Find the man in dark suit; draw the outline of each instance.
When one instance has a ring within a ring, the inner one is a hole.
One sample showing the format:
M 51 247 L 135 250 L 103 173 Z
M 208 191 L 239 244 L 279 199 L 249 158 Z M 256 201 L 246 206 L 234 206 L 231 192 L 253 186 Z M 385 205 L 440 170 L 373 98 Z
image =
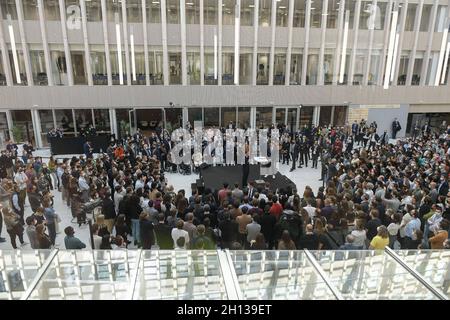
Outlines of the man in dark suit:
M 299 147 L 298 143 L 295 142 L 293 138 L 291 141 L 290 148 L 290 152 L 292 159 L 292 165 L 291 172 L 295 170 L 295 164 L 298 157 L 299 151 Z M 301 168 L 301 166 L 298 167 Z
M 449 191 L 449 184 L 445 176 L 443 174 L 440 179 L 440 183 L 438 189 L 439 195 L 442 196 L 446 196 Z
M 397 132 L 401 130 L 401 126 L 398 120 L 396 119 L 398 118 L 395 118 L 392 124 L 392 128 L 393 136 L 392 134 L 393 139 L 396 139 Z
M 174 245 L 173 244 L 173 240 L 171 236 L 171 230 L 172 228 L 166 224 L 165 223 L 165 218 L 164 214 L 160 213 L 158 216 L 158 224 L 155 225 L 154 228 L 156 239 L 156 243 L 162 251 L 163 250 L 169 250 L 173 249 Z
M 83 146 L 83 150 L 85 155 L 87 159 L 92 158 L 93 158 L 93 148 L 90 141 L 86 141 L 84 145 Z
M 357 135 L 359 130 L 359 126 L 357 122 L 357 121 L 356 119 L 352 125 L 352 129 L 351 127 L 353 138 L 356 139 L 356 135 Z

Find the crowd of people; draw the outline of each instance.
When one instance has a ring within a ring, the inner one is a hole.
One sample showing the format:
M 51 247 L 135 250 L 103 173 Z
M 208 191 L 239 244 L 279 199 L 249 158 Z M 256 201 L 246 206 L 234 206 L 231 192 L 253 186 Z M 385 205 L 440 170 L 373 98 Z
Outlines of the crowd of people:
M 61 216 L 70 214 L 80 228 L 92 221 L 91 230 L 94 249 L 136 248 L 151 249 L 211 249 L 220 248 L 243 249 L 308 249 L 313 250 L 350 249 L 382 249 L 386 247 L 408 249 L 437 249 L 450 248 L 448 237 L 450 214 L 449 174 L 450 166 L 450 126 L 436 134 L 425 134 L 412 138 L 390 140 L 387 132 L 377 133 L 377 123 L 369 124 L 363 120 L 340 127 L 304 127 L 294 133 L 284 126 L 280 126 L 280 163 L 288 165 L 292 163 L 291 171 L 303 166 L 317 167 L 320 159 L 322 186 L 316 190 L 307 185 L 303 191 L 292 188 L 272 190 L 269 185 L 262 186 L 251 180 L 246 186 L 234 181 L 224 181 L 221 190 L 174 190 L 165 177 L 165 172 L 177 167 L 171 160 L 170 151 L 173 145 L 164 131 L 155 132 L 146 137 L 140 132 L 111 143 L 106 152 L 95 157 L 90 151 L 83 156 L 57 161 L 51 157 L 47 162 L 29 152 L 23 160 L 17 156 L 17 147 L 11 142 L 0 156 L 0 198 L 1 204 L 0 235 L 4 223 L 13 248 L 17 248 L 16 238 L 23 245 L 25 232 L 32 248 L 46 249 L 55 246 L 56 233 Z M 73 226 L 66 226 L 64 243 L 66 249 L 81 249 L 93 245 L 84 243 L 76 236 Z M 53 197 L 61 197 L 67 210 L 56 212 Z M 25 217 L 24 208 L 27 200 L 33 214 Z

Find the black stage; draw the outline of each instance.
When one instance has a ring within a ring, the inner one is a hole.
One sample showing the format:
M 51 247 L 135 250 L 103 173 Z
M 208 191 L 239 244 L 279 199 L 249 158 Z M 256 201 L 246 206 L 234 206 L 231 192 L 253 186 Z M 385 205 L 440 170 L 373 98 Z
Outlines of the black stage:
M 235 183 L 238 183 L 240 188 L 242 189 L 242 182 L 243 170 L 242 165 L 237 165 L 233 166 L 209 166 L 200 170 L 200 183 L 204 188 L 208 188 L 214 191 L 220 190 L 223 186 L 224 181 L 228 183 L 231 189 L 233 189 Z M 294 182 L 293 182 L 287 177 L 278 172 L 276 174 L 274 178 L 270 175 L 266 177 L 259 175 L 260 171 L 259 165 L 250 165 L 250 170 L 248 180 L 248 182 L 258 180 L 263 180 L 270 183 L 270 190 L 274 192 L 278 189 L 284 188 L 285 189 L 289 186 L 294 189 L 296 187 Z

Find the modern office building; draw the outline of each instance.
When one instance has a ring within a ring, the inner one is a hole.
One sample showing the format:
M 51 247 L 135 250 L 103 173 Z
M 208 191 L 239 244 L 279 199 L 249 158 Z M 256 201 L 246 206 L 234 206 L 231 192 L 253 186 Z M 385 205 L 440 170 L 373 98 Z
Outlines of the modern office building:
M 47 146 L 46 133 L 53 127 L 63 127 L 67 135 L 77 135 L 81 128 L 92 124 L 100 131 L 120 135 L 131 129 L 150 130 L 160 123 L 170 129 L 194 121 L 203 121 L 204 126 L 220 126 L 232 121 L 243 127 L 269 126 L 274 123 L 284 123 L 294 129 L 308 124 L 341 125 L 361 118 L 378 121 L 379 128 L 389 128 L 394 117 L 398 117 L 402 125 L 401 135 L 408 134 L 412 125 L 419 120 L 440 122 L 450 118 L 449 7 L 449 0 L 100 0 L 0 0 L 0 141 L 13 136 L 18 140 L 31 140 L 39 147 Z

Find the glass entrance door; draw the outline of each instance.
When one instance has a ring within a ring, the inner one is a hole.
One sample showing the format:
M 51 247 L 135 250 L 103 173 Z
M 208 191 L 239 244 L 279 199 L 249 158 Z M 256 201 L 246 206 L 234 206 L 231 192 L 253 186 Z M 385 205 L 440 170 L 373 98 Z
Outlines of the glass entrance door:
M 275 109 L 274 107 L 273 121 L 278 127 L 285 126 L 289 131 L 293 132 L 297 130 L 298 129 L 299 117 L 300 113 L 299 112 L 299 107 L 276 107 Z

